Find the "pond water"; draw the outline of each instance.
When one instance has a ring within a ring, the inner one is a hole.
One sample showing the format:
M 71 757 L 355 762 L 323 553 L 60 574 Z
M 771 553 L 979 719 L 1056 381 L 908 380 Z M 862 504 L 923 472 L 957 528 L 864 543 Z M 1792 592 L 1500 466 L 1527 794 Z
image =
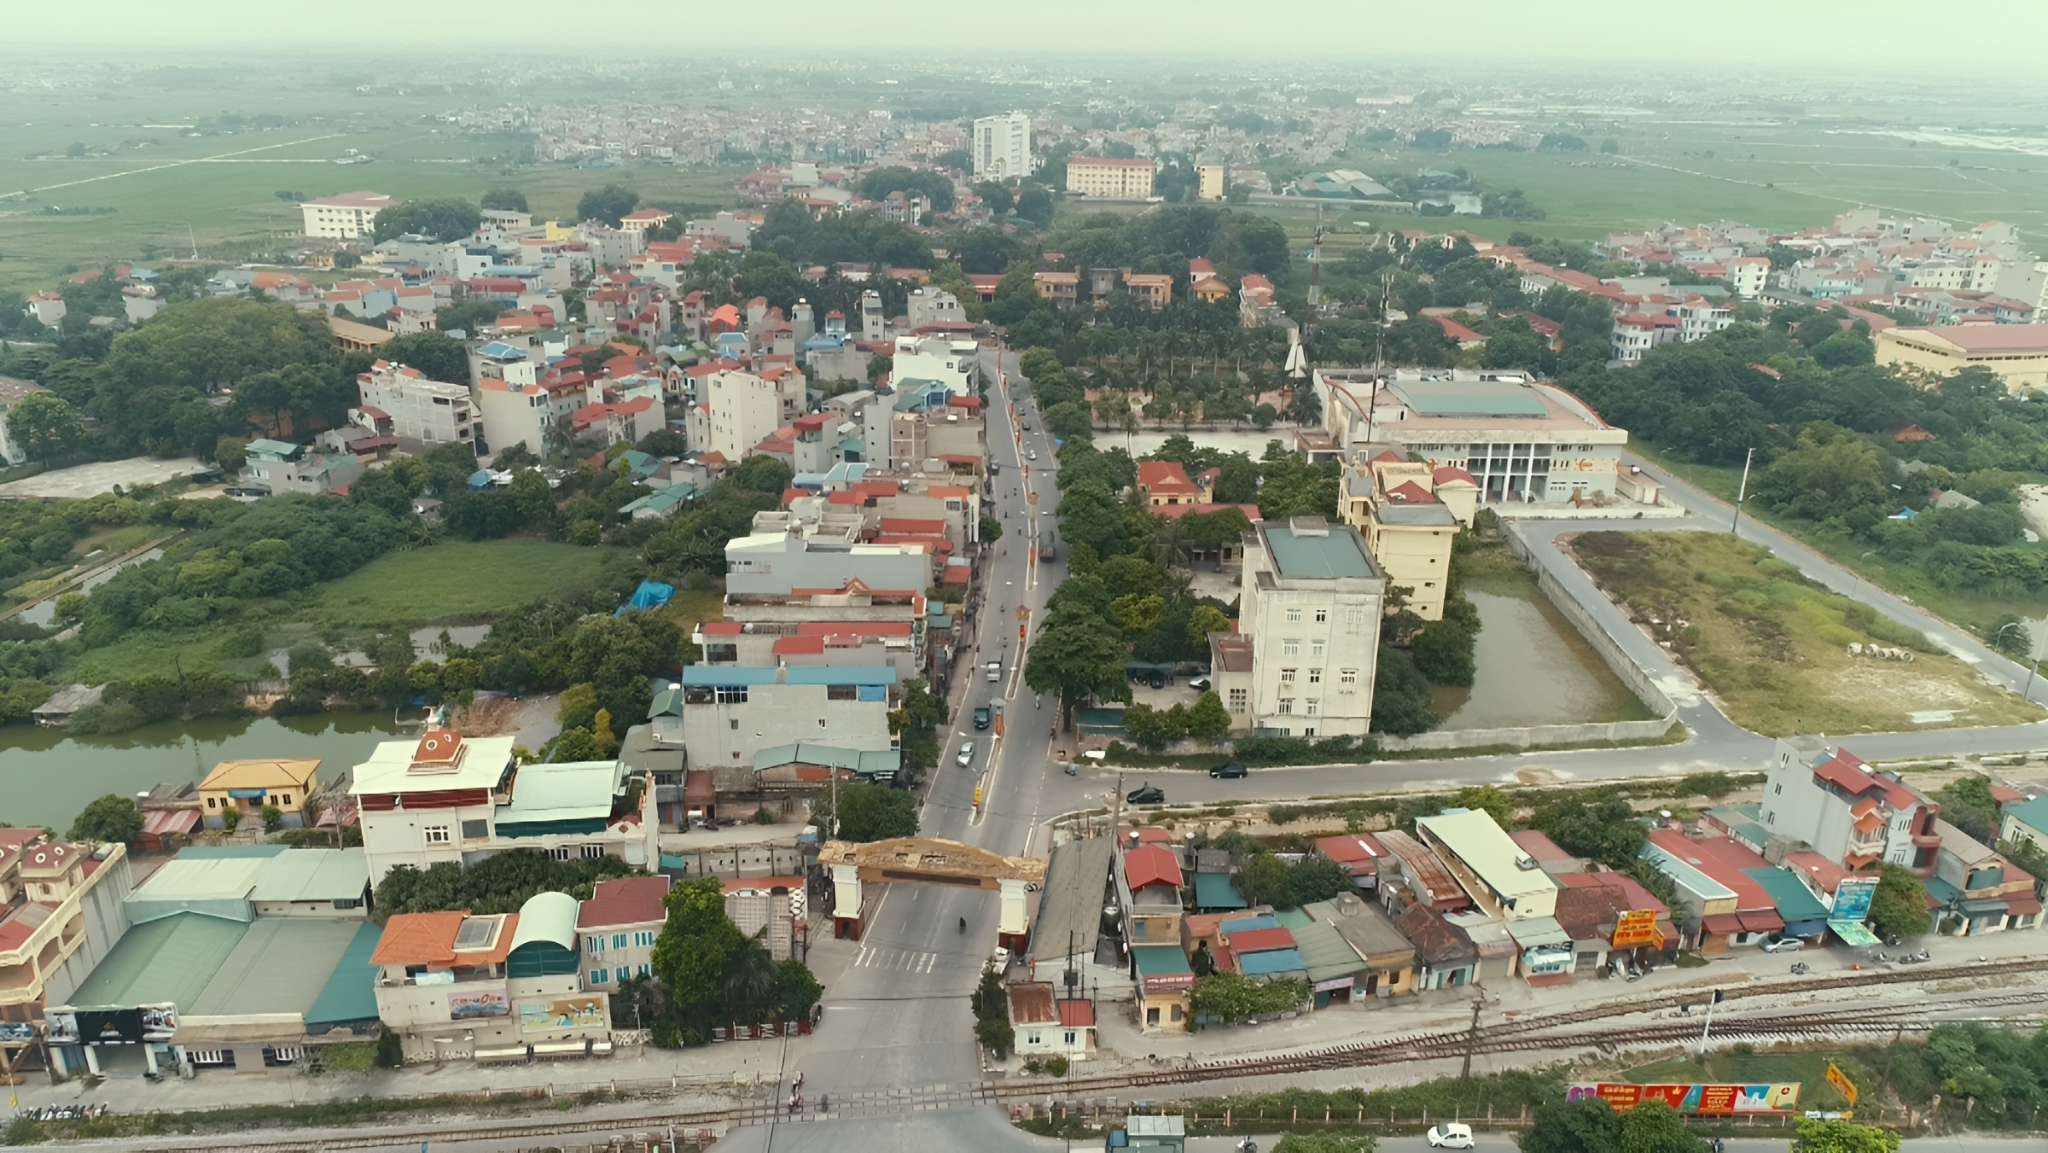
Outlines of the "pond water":
M 201 718 L 188 722 L 168 722 L 110 736 L 72 737 L 62 729 L 15 726 L 0 728 L 0 820 L 16 825 L 48 825 L 62 833 L 88 801 L 108 793 L 135 794 L 165 782 L 200 781 L 215 763 L 225 759 L 318 757 L 324 760 L 318 774 L 323 781 L 365 760 L 378 742 L 417 732 L 417 710 L 397 724 L 389 713 L 334 712 L 304 717 Z
M 164 554 L 161 548 L 152 548 L 127 562 L 94 575 L 66 592 L 88 592 L 109 580 L 125 568 L 148 561 L 160 559 Z M 18 619 L 39 626 L 47 626 L 55 620 L 56 597 L 35 603 L 23 610 Z
M 1477 676 L 1471 689 L 1438 686 L 1433 691 L 1433 704 L 1444 729 L 1472 729 L 1611 721 L 1642 713 L 1629 691 L 1556 609 L 1539 594 L 1530 599 L 1474 591 L 1468 594 L 1483 624 L 1476 645 Z

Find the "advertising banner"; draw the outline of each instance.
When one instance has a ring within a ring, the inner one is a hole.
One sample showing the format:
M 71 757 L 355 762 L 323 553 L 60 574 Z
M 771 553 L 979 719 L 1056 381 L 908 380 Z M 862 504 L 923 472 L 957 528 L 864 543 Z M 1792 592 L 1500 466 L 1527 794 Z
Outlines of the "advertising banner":
M 142 1042 L 143 1032 L 140 1011 L 133 1009 L 88 1010 L 82 1009 L 75 1012 L 79 1040 L 88 1044 L 133 1044 Z
M 584 1028 L 603 1028 L 608 1024 L 603 999 L 588 996 L 571 999 L 523 1002 L 519 1006 L 520 1027 L 522 1032 L 540 1032 Z
M 162 1042 L 171 1040 L 178 1027 L 178 1016 L 174 1004 L 153 1005 L 140 1008 L 140 1025 L 142 1038 L 147 1041 Z
M 1860 880 L 1845 880 L 1836 889 L 1834 906 L 1829 914 L 1828 920 L 1853 921 L 1864 921 L 1868 917 L 1877 882 L 1873 879 L 1868 881 Z
M 499 986 L 477 989 L 465 989 L 449 993 L 449 1011 L 451 1020 L 462 1020 L 510 1016 L 511 1008 L 505 986 Z
M 1633 910 L 1620 915 L 1612 940 L 1612 947 L 1624 949 L 1659 943 L 1656 925 L 1657 915 L 1654 910 Z
M 1851 1107 L 1855 1105 L 1858 1095 L 1858 1089 L 1838 1068 L 1834 1063 L 1830 1062 L 1826 1071 L 1826 1079 L 1844 1098 Z
M 53 1044 L 76 1044 L 80 1040 L 78 1023 L 74 1011 L 51 1011 L 46 1015 L 45 1034 L 47 1042 Z
M 1645 1101 L 1663 1101 L 1679 1112 L 1710 1116 L 1791 1111 L 1797 1109 L 1801 1088 L 1798 1083 L 1775 1083 L 1746 1085 L 1714 1084 L 1638 1085 L 1622 1083 L 1581 1083 L 1568 1086 L 1568 1100 L 1575 1101 L 1597 1097 L 1608 1102 L 1619 1113 Z

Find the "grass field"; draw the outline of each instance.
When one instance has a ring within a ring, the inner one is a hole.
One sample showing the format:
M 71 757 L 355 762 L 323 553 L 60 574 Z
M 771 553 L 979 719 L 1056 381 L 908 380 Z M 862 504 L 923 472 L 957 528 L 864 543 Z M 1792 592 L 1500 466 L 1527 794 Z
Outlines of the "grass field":
M 385 555 L 345 578 L 317 587 L 318 599 L 298 607 L 268 603 L 253 606 L 241 617 L 187 630 L 137 630 L 115 644 L 89 651 L 64 675 L 88 683 L 211 668 L 242 677 L 267 677 L 271 651 L 314 637 L 332 644 L 361 644 L 373 633 L 399 628 L 474 623 L 536 600 L 552 599 L 597 583 L 607 566 L 627 559 L 622 552 L 525 539 L 447 543 Z M 255 657 L 227 657 L 221 650 L 234 632 L 253 622 L 265 631 L 265 653 Z
M 254 250 L 298 239 L 302 214 L 277 191 L 320 196 L 369 187 L 405 199 L 455 196 L 473 200 L 491 187 L 519 188 L 539 218 L 570 215 L 581 192 L 615 181 L 638 190 L 644 199 L 733 204 L 735 171 L 634 164 L 610 169 L 509 165 L 531 139 L 523 134 L 481 134 L 453 131 L 422 117 L 445 109 L 446 102 L 283 95 L 258 109 L 307 118 L 296 126 L 223 135 L 187 136 L 178 127 L 213 113 L 211 97 L 180 98 L 166 105 L 122 99 L 95 101 L 69 93 L 38 101 L 18 101 L 17 120 L 0 125 L 0 288 L 27 290 L 49 286 L 67 266 L 94 267 L 116 260 L 189 257 L 195 242 L 203 258 L 236 262 Z M 113 210 L 100 215 L 45 215 L 47 206 Z M 96 154 L 72 159 L 62 154 L 74 142 Z M 335 164 L 351 148 L 371 163 Z
M 1735 723 L 1772 737 L 1802 732 L 1844 733 L 2013 724 L 2041 720 L 2043 711 L 1985 680 L 1971 667 L 1857 602 L 1827 591 L 1763 549 L 1724 534 L 1697 532 L 1598 532 L 1579 535 L 1572 544 L 1582 563 L 1607 592 L 1700 677 Z M 1912 663 L 1848 655 L 1849 643 L 1918 648 Z

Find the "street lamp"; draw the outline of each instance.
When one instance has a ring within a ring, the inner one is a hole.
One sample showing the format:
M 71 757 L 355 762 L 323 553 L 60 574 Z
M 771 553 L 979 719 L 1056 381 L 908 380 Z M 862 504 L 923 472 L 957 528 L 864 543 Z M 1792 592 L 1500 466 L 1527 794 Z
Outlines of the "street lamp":
M 2029 633 L 2028 638 L 2028 651 L 2030 658 L 2030 671 L 2022 693 L 2023 699 L 2029 698 L 2032 684 L 2038 671 L 2039 658 L 2033 639 Z M 1998 639 L 2008 629 L 2019 628 L 2025 633 L 2023 622 L 2007 622 L 1994 632 L 1992 639 L 1994 649 Z

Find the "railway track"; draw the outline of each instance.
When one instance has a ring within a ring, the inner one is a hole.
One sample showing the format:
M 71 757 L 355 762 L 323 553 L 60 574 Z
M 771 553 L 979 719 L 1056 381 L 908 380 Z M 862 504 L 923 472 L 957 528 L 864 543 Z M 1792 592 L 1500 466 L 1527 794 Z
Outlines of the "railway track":
M 1041 1098 L 1049 1092 L 1065 1097 L 1100 1095 L 1125 1090 L 1380 1066 L 1481 1055 L 1550 1050 L 1620 1050 L 1684 1042 L 1699 1036 L 1704 1014 L 1672 1015 L 1671 1006 L 1705 994 L 1704 988 L 1604 1003 L 1575 1011 L 1499 1021 L 1478 1030 L 1441 1030 L 1269 1056 L 1176 1065 L 1057 1080 L 991 1081 L 844 1097 L 828 1114 L 809 1113 L 794 1119 L 758 1102 L 686 1113 L 477 1123 L 461 1140 L 506 1142 L 567 1137 L 674 1133 L 680 1137 L 775 1121 L 810 1123 L 860 1116 Z M 1832 1036 L 1882 1038 L 1901 1032 L 1925 1033 L 1942 1011 L 1973 1011 L 2035 1005 L 2048 1009 L 2048 986 L 1950 1002 L 1857 1006 L 1749 1016 L 1722 1009 L 1712 1033 L 1719 1042 L 1779 1043 Z M 1783 982 L 1724 988 L 1724 1004 L 1759 995 L 2042 971 L 2036 960 L 1839 974 L 1789 986 Z M 251 1153 L 313 1153 L 407 1145 L 455 1139 L 446 1126 L 331 1134 L 292 1140 L 233 1141 L 235 1149 Z M 220 1137 L 133 1142 L 128 1148 L 191 1152 L 220 1148 Z M 1639 1014 L 1657 1014 L 1653 1019 L 1613 1031 L 1585 1027 L 1595 1022 Z

